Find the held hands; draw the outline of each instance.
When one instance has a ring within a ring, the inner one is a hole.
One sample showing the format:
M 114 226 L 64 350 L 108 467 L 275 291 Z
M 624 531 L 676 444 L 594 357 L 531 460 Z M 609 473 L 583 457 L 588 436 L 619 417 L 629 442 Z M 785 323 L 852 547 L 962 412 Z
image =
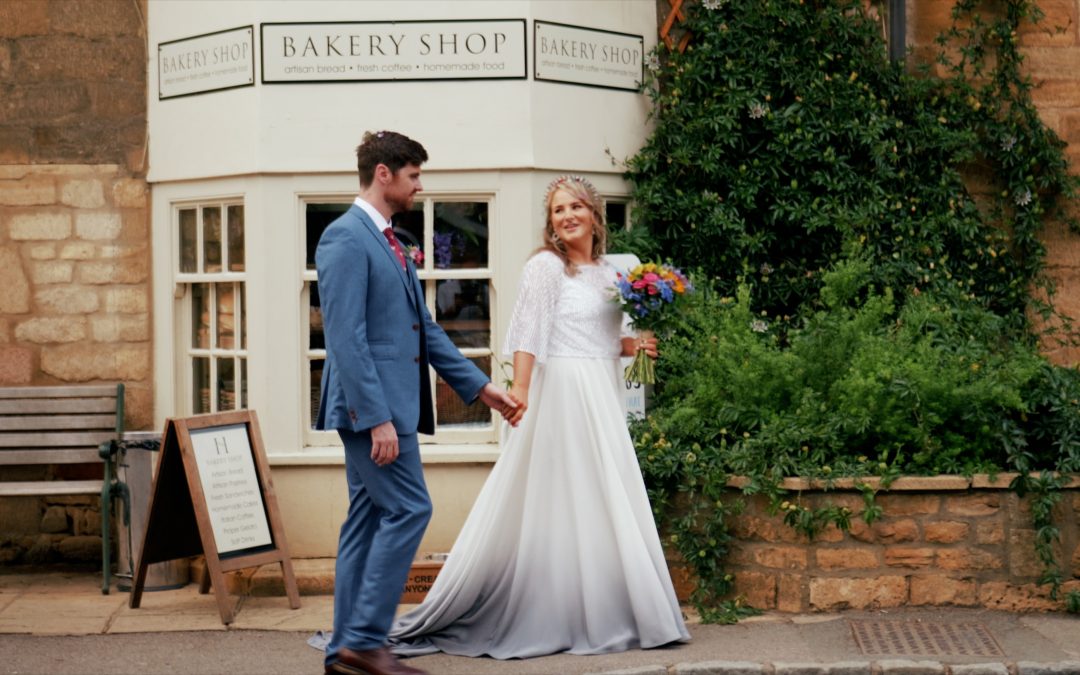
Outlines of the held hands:
M 507 420 L 512 426 L 516 426 L 521 420 L 528 408 L 528 389 L 515 383 L 511 388 L 508 395 L 517 403 L 517 408 L 513 416 Z
M 516 426 L 524 411 L 524 405 L 505 391 L 501 390 L 489 381 L 480 392 L 479 399 L 490 408 L 500 413 L 512 426 Z
M 377 466 L 382 467 L 394 462 L 399 457 L 399 446 L 397 432 L 390 420 L 371 428 L 371 436 L 372 442 L 371 459 Z M 484 386 L 479 395 L 480 400 L 486 405 L 497 411 L 512 424 L 516 425 L 523 410 L 519 411 L 519 404 L 505 392 L 499 389 L 489 382 Z

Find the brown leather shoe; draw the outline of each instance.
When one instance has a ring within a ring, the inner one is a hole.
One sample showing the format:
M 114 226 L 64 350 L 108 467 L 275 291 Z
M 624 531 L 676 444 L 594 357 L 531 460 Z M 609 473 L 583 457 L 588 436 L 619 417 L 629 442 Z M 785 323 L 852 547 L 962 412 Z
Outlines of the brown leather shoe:
M 325 667 L 325 675 L 427 675 L 427 672 L 403 664 L 385 646 L 371 650 L 357 651 L 346 648 L 339 649 L 335 654 L 335 661 Z

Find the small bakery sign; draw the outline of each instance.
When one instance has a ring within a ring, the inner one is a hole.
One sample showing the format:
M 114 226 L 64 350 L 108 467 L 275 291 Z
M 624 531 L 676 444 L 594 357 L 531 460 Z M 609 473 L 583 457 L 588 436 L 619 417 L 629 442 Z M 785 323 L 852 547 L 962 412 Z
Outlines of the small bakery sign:
M 254 58 L 253 27 L 247 26 L 158 44 L 157 62 L 159 99 L 164 99 L 254 85 Z

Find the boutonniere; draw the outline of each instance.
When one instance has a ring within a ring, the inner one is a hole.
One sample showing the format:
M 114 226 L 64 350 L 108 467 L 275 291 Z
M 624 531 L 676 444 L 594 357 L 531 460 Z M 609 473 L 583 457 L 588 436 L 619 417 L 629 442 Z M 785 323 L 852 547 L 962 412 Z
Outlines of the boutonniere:
M 424 259 L 424 255 L 421 249 L 415 245 L 408 245 L 406 248 L 406 254 L 413 262 L 415 266 L 422 267 Z

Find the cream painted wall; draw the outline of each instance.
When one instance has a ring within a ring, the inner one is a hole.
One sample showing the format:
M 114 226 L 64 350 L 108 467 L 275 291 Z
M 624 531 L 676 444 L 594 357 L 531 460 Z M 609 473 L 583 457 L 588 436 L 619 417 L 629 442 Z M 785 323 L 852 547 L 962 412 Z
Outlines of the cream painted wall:
M 540 19 L 644 36 L 646 52 L 656 44 L 656 14 L 653 0 L 589 1 L 580 0 L 360 2 L 310 1 L 158 0 L 149 3 L 149 67 L 150 183 L 246 173 L 288 173 L 349 170 L 351 153 L 364 129 L 392 128 L 422 141 L 431 154 L 430 170 L 534 168 L 606 173 L 614 170 L 605 149 L 619 159 L 632 155 L 643 141 L 648 109 L 645 97 L 631 92 L 527 80 L 341 83 L 331 84 L 262 84 L 259 80 L 259 24 L 264 22 L 363 21 L 506 18 L 527 20 L 527 71 L 533 72 L 532 20 Z M 255 26 L 256 86 L 158 101 L 157 44 L 246 25 Z
M 334 556 L 338 529 L 347 508 L 342 451 L 333 434 L 311 435 L 301 422 L 305 399 L 302 320 L 303 199 L 327 194 L 350 201 L 357 188 L 353 150 L 365 129 L 393 128 L 422 141 L 431 156 L 422 176 L 426 191 L 442 195 L 491 195 L 490 231 L 492 335 L 497 356 L 514 302 L 521 266 L 540 242 L 545 190 L 552 177 L 569 172 L 587 174 L 605 196 L 624 196 L 628 190 L 608 153 L 619 159 L 632 155 L 647 138 L 647 98 L 637 93 L 532 80 L 534 19 L 643 35 L 647 52 L 657 42 L 654 1 L 543 0 L 371 2 L 310 1 L 150 0 L 148 12 L 150 168 L 153 257 L 155 424 L 160 428 L 166 417 L 188 414 L 186 386 L 177 365 L 183 359 L 174 273 L 175 246 L 174 203 L 230 197 L 244 200 L 246 225 L 249 358 L 249 407 L 257 411 L 291 550 L 295 557 Z M 242 88 L 159 101 L 156 56 L 158 43 L 249 25 L 255 28 L 257 65 L 260 22 L 421 20 L 483 18 L 526 19 L 528 79 L 513 81 L 461 81 L 263 85 Z M 421 446 L 436 513 L 421 548 L 422 552 L 448 552 L 499 450 L 493 433 L 489 443 Z
M 347 512 L 348 504 L 344 471 L 340 465 L 279 466 L 273 466 L 272 475 L 291 555 L 298 558 L 331 557 L 336 555 L 338 532 Z M 419 555 L 449 552 L 466 517 L 490 469 L 490 463 L 446 463 L 425 466 L 425 476 L 434 506 L 432 519 L 419 548 Z

